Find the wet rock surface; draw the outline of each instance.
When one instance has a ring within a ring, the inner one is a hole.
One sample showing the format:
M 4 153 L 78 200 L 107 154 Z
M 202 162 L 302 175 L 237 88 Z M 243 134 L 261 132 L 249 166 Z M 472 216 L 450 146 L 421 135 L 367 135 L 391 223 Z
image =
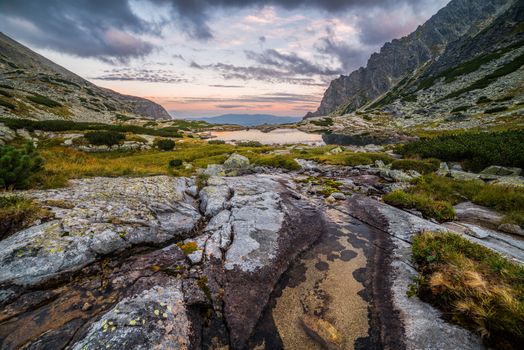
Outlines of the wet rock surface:
M 297 255 L 311 245 L 324 231 L 324 216 L 309 203 L 298 198 L 292 182 L 280 176 L 253 175 L 236 178 L 211 178 L 195 199 L 191 195 L 194 184 L 191 179 L 162 177 L 136 179 L 114 178 L 98 178 L 73 181 L 71 188 L 23 193 L 48 206 L 54 214 L 54 220 L 17 233 L 0 243 L 0 305 L 3 311 L 0 321 L 0 344 L 1 349 L 28 348 L 35 349 L 86 348 L 139 349 L 162 348 L 176 349 L 232 347 L 239 350 L 244 347 L 278 279 Z

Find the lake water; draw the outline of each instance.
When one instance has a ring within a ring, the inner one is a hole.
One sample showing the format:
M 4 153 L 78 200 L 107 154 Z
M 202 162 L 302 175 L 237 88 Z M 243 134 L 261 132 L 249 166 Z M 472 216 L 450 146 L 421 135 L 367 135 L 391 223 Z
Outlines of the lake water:
M 295 144 L 300 143 L 314 145 L 323 145 L 325 144 L 320 134 L 316 134 L 306 133 L 295 129 L 279 128 L 281 129 L 276 129 L 270 132 L 265 132 L 255 129 L 235 131 L 220 131 L 211 133 L 214 137 L 214 139 L 222 140 L 227 142 L 236 141 L 257 141 L 263 144 L 269 145 L 274 144 Z

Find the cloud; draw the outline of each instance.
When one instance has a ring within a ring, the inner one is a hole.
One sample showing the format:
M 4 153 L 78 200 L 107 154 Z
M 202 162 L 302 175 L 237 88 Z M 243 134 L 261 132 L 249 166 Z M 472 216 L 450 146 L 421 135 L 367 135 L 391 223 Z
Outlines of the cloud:
M 224 63 L 218 63 L 203 65 L 193 62 L 189 65 L 194 68 L 214 71 L 219 73 L 222 78 L 228 80 L 242 80 L 246 81 L 251 80 L 263 81 L 275 83 L 283 83 L 313 86 L 324 86 L 325 84 L 317 79 L 309 77 L 300 77 L 294 72 L 270 67 L 258 66 L 240 66 Z
M 214 84 L 212 85 L 208 85 L 209 87 L 224 88 L 242 88 L 245 86 L 241 85 L 232 85 L 218 84 Z
M 321 96 L 306 94 L 283 93 L 277 92 L 275 93 L 269 93 L 257 95 L 242 95 L 236 98 L 190 97 L 184 97 L 167 99 L 165 102 L 184 104 L 205 103 L 212 102 L 210 103 L 237 105 L 241 103 L 272 103 L 276 104 L 285 102 L 290 103 L 295 103 L 306 104 L 310 103 L 315 104 L 319 104 Z
M 101 0 L 75 1 L 48 0 L 43 1 L 19 0 L 15 1 L 2 1 L 0 5 L 0 29 L 8 33 L 16 33 L 16 38 L 29 42 L 37 47 L 48 48 L 83 57 L 93 57 L 112 62 L 125 61 L 133 57 L 140 57 L 150 54 L 155 48 L 152 44 L 140 38 L 140 34 L 149 33 L 153 34 L 158 32 L 158 28 L 152 24 L 144 21 L 133 13 L 127 1 L 105 1 Z
M 281 70 L 285 70 L 288 74 L 307 75 L 328 75 L 330 76 L 342 73 L 339 69 L 332 69 L 312 62 L 306 59 L 300 57 L 294 53 L 282 53 L 273 49 L 268 49 L 261 53 L 257 53 L 252 51 L 245 51 L 246 57 L 264 66 L 277 67 Z
M 275 19 L 275 7 L 291 10 L 308 8 L 325 11 L 337 15 L 346 10 L 361 9 L 360 14 L 375 9 L 390 9 L 405 4 L 414 13 L 424 7 L 421 3 L 431 3 L 430 0 L 296 0 L 143 0 L 138 2 L 129 0 L 47 0 L 43 1 L 23 0 L 15 1 L 0 1 L 0 29 L 37 47 L 46 48 L 83 57 L 92 57 L 111 62 L 125 62 L 132 58 L 143 57 L 153 52 L 157 47 L 144 37 L 161 37 L 162 28 L 169 23 L 176 26 L 189 37 L 200 40 L 208 40 L 213 38 L 213 29 L 209 26 L 210 17 L 220 9 L 231 10 L 253 7 L 260 8 L 262 15 L 252 19 L 269 23 Z M 140 3 L 162 8 L 162 12 L 168 17 L 161 20 L 148 18 L 140 15 L 133 7 Z M 366 29 L 363 33 L 363 41 L 376 41 L 383 36 L 381 32 L 374 33 Z
M 343 41 L 337 40 L 333 34 L 333 30 L 329 27 L 326 28 L 327 35 L 320 38 L 319 42 L 315 45 L 318 52 L 332 58 L 334 58 L 338 61 L 342 68 L 340 73 L 346 74 L 365 64 L 366 60 L 369 55 L 369 51 L 367 48 L 357 44 L 355 45 L 351 45 Z
M 109 70 L 105 70 L 103 74 L 91 78 L 96 80 L 117 81 L 139 81 L 144 82 L 167 83 L 184 83 L 189 81 L 182 76 L 177 75 L 168 70 L 139 69 L 135 68 L 116 68 Z
M 247 107 L 244 105 L 236 104 L 217 104 L 219 105 L 215 105 L 215 107 L 219 108 L 230 109 L 243 108 Z

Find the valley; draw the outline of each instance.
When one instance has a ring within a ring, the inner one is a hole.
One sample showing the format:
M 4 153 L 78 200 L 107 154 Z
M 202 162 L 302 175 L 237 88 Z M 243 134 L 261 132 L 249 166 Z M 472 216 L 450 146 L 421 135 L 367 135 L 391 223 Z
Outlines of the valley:
M 389 42 L 370 58 L 366 66 L 331 81 L 317 110 L 299 120 L 263 114 L 225 114 L 212 121 L 205 118 L 173 118 L 163 106 L 144 98 L 125 95 L 95 85 L 0 33 L 0 313 L 0 349 L 519 349 L 524 341 L 524 72 L 522 57 L 524 6 L 521 1 L 452 0 L 411 34 Z

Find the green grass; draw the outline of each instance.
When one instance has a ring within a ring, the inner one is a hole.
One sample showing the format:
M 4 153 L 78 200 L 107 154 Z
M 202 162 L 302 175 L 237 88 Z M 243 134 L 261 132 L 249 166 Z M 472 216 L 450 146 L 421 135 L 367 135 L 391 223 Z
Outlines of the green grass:
M 432 218 L 440 222 L 450 221 L 455 218 L 455 213 L 452 205 L 448 202 L 435 200 L 423 194 L 405 192 L 400 190 L 387 193 L 383 198 L 385 202 L 396 207 L 407 209 L 415 209 L 421 212 L 425 218 Z
M 2 194 L 0 197 L 0 239 L 2 239 L 9 235 L 22 229 L 34 221 L 48 216 L 49 215 L 48 211 L 40 207 L 38 204 L 31 200 L 17 195 L 8 195 Z
M 60 107 L 63 105 L 62 104 L 49 98 L 48 97 L 36 94 L 36 95 L 27 96 L 27 99 L 37 104 L 46 106 L 52 108 L 56 107 Z
M 491 165 L 510 166 L 524 168 L 524 130 L 515 130 L 513 131 L 482 133 L 463 133 L 451 135 L 446 135 L 429 138 L 423 138 L 417 141 L 411 142 L 398 149 L 402 155 L 411 157 L 418 156 L 424 158 L 436 158 L 446 161 L 453 161 L 464 162 L 465 167 L 475 171 L 479 171 Z
M 401 170 L 412 170 L 416 171 L 421 174 L 427 174 L 432 173 L 438 170 L 440 165 L 440 160 L 432 158 L 434 159 L 419 160 L 415 159 L 406 159 L 394 160 L 392 163 L 392 169 Z
M 421 299 L 431 303 L 443 311 L 443 316 L 450 321 L 479 334 L 488 346 L 501 349 L 520 349 L 524 341 L 524 267 L 510 261 L 498 254 L 480 245 L 471 242 L 457 235 L 449 233 L 425 233 L 414 237 L 412 249 L 412 258 L 420 273 L 413 290 Z
M 8 91 L 0 89 L 0 95 L 2 95 L 9 98 L 14 97 L 14 94 Z
M 99 153 L 87 153 L 51 143 L 44 145 L 39 150 L 40 155 L 45 159 L 44 170 L 37 174 L 32 180 L 32 187 L 41 188 L 53 188 L 66 186 L 68 179 L 102 176 L 113 177 L 124 176 L 135 177 L 159 175 L 192 176 L 198 168 L 205 168 L 210 164 L 221 164 L 233 153 L 238 153 L 248 157 L 253 164 L 294 170 L 299 167 L 291 155 L 273 155 L 268 152 L 275 149 L 269 146 L 257 147 L 243 147 L 227 144 L 209 144 L 203 141 L 186 138 L 178 142 L 175 151 L 163 151 L 156 149 L 144 151 L 115 151 Z M 169 167 L 169 161 L 175 159 L 193 165 L 192 169 Z
M 426 89 L 434 85 L 435 81 L 441 78 L 444 78 L 445 83 L 449 83 L 455 80 L 459 76 L 468 74 L 476 71 L 483 65 L 501 57 L 508 52 L 523 45 L 524 41 L 522 41 L 517 43 L 490 53 L 481 55 L 452 68 L 446 70 L 432 77 L 430 77 L 420 82 L 417 89 Z
M 259 166 L 279 168 L 290 170 L 296 170 L 300 169 L 300 165 L 290 156 L 284 155 L 256 155 L 248 154 L 247 156 L 252 164 Z
M 493 72 L 478 80 L 474 82 L 470 85 L 466 87 L 453 92 L 440 99 L 438 102 L 451 98 L 457 97 L 467 92 L 486 88 L 488 86 L 494 82 L 499 78 L 514 72 L 520 68 L 524 63 L 524 53 L 514 59 L 510 62 L 504 66 L 499 68 Z
M 518 213 L 524 213 L 524 188 L 515 188 L 486 184 L 482 180 L 470 181 L 460 181 L 445 177 L 429 174 L 421 177 L 413 181 L 413 186 L 405 191 L 397 191 L 392 194 L 387 194 L 383 199 L 390 204 L 403 208 L 416 208 L 422 212 L 425 216 L 434 218 L 440 221 L 444 217 L 437 212 L 433 216 L 430 210 L 423 211 L 421 208 L 430 206 L 432 202 L 440 202 L 447 203 L 449 207 L 465 201 L 470 201 L 476 204 L 484 206 L 505 214 L 504 221 L 514 223 L 523 226 L 523 216 Z M 443 207 L 439 203 L 439 207 Z
M 328 197 L 332 194 L 336 192 L 341 192 L 341 188 L 344 184 L 331 178 L 323 177 L 309 177 L 302 180 L 294 180 L 298 183 L 307 183 L 315 185 L 321 187 L 320 193 L 324 195 L 324 197 Z
M 126 136 L 122 133 L 113 131 L 92 131 L 94 132 L 89 132 L 84 135 L 84 137 L 90 144 L 95 145 L 101 145 L 112 146 L 118 144 L 124 140 Z

